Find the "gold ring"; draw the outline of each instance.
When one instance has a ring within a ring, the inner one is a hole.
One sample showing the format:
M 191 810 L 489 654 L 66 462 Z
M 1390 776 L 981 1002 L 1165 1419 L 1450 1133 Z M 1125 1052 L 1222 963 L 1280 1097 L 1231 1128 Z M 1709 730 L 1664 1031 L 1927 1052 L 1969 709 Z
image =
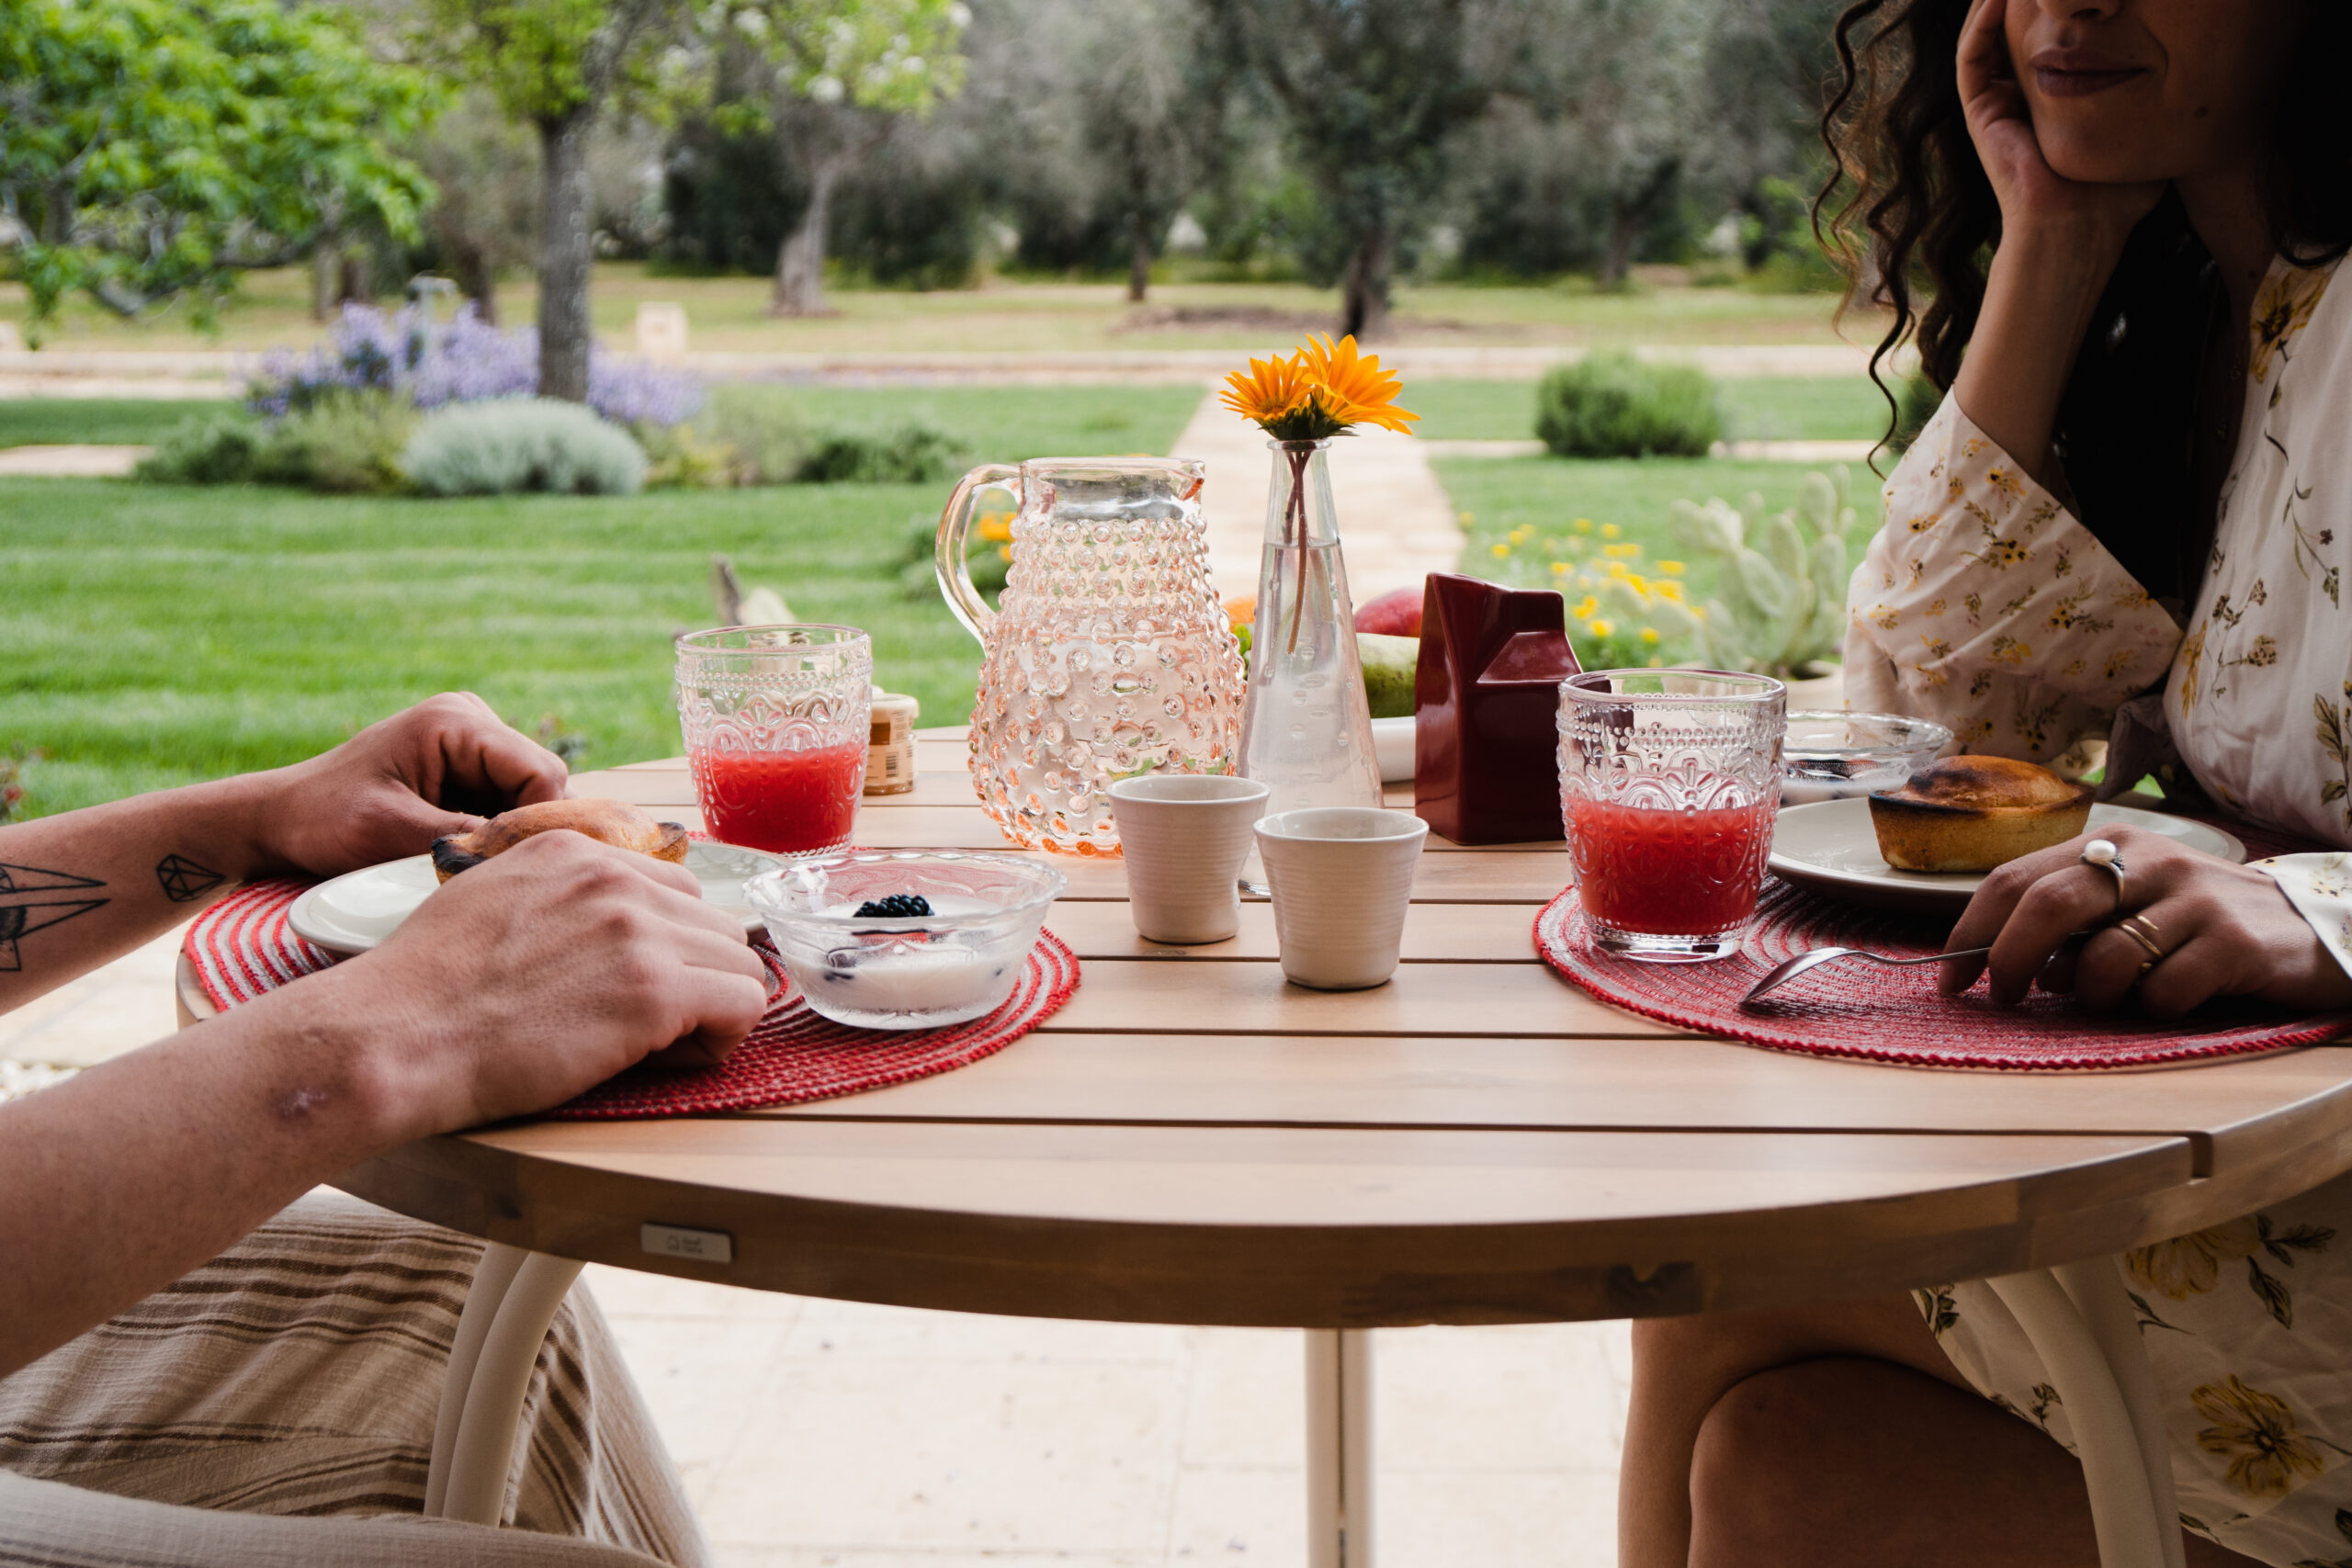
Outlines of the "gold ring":
M 2153 922 L 2136 916 L 2117 922 L 2116 928 L 2131 937 L 2150 955 L 2148 963 L 2143 965 L 2143 973 L 2168 955 L 2156 939 L 2161 931 Z

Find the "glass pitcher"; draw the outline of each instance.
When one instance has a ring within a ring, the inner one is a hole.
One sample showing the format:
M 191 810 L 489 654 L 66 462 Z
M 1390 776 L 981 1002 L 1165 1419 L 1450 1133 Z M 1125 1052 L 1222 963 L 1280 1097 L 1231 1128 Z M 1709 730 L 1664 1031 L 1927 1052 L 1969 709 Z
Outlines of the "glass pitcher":
M 1238 646 L 1209 578 L 1200 463 L 1178 458 L 1046 458 L 976 468 L 960 481 L 941 517 L 935 570 L 948 605 L 985 649 L 970 727 L 970 766 L 982 806 L 1011 839 L 1024 846 L 1093 855 L 1117 852 L 1107 788 L 1115 779 L 1157 772 L 1232 773 L 1238 742 L 1244 679 Z M 965 553 L 977 494 L 992 488 L 1013 493 L 1009 578 L 998 610 L 989 609 L 969 578 Z

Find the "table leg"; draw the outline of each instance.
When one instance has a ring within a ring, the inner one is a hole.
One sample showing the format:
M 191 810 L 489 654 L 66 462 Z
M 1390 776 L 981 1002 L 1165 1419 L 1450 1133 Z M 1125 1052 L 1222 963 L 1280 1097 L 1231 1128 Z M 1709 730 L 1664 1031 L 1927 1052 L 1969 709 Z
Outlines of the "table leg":
M 1307 1419 L 1308 1568 L 1374 1568 L 1374 1468 L 1372 1398 L 1372 1334 L 1363 1330 L 1309 1330 L 1305 1333 Z
M 512 1254 L 513 1261 L 499 1256 L 494 1262 L 506 1280 L 474 1349 L 471 1370 L 462 1385 L 460 1411 L 445 1461 L 436 1449 L 439 1508 L 435 1511 L 434 1477 L 428 1476 L 427 1515 L 495 1527 L 501 1520 L 523 1402 L 536 1361 L 554 1316 L 583 1265 L 576 1261 L 495 1247 L 484 1258 L 484 1270 L 492 1269 L 494 1254 Z M 441 1420 L 446 1423 L 451 1398 L 459 1394 L 458 1360 L 454 1348 L 448 1383 L 445 1386 Z M 467 1339 L 466 1320 L 477 1316 L 471 1295 L 460 1324 L 459 1341 Z
M 521 1265 L 530 1254 L 495 1242 L 487 1244 L 469 1290 L 450 1350 L 432 1446 L 424 1510 L 425 1517 L 442 1517 L 448 1485 L 450 1461 L 484 1340 Z
M 2182 1568 L 2184 1551 L 2172 1483 L 2169 1451 L 2139 1329 L 2113 1258 L 2001 1277 L 1988 1281 L 2031 1341 L 2066 1412 L 2088 1491 L 2103 1568 Z

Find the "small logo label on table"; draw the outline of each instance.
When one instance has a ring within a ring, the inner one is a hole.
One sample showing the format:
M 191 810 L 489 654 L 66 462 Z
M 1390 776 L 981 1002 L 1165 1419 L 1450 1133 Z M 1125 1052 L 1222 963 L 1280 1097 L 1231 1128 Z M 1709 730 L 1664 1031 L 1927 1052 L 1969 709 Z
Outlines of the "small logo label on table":
M 640 1225 L 640 1249 L 646 1253 L 707 1263 L 729 1264 L 732 1262 L 732 1240 L 729 1233 L 649 1223 Z

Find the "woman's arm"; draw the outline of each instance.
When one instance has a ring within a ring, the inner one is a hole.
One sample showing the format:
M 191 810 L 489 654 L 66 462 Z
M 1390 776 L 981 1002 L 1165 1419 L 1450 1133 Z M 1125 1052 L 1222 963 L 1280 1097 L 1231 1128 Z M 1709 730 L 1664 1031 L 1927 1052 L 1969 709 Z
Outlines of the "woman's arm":
M 1971 136 L 2001 207 L 2001 233 L 1988 275 L 1986 294 L 1953 392 L 1972 421 L 2041 483 L 2055 487 L 2050 444 L 2061 398 L 2094 310 L 2132 230 L 2162 196 L 2161 185 L 2086 184 L 2057 176 L 2042 155 L 2005 39 L 2007 0 L 1978 0 L 1959 45 L 1958 84 Z
M 477 696 L 438 696 L 370 728 L 334 750 L 291 767 L 138 797 L 0 829 L 0 1013 L 11 1010 L 167 930 L 240 882 L 277 870 L 325 875 L 424 852 L 435 837 L 477 824 L 460 807 L 488 809 L 562 796 L 567 773 L 560 761 L 504 724 Z

